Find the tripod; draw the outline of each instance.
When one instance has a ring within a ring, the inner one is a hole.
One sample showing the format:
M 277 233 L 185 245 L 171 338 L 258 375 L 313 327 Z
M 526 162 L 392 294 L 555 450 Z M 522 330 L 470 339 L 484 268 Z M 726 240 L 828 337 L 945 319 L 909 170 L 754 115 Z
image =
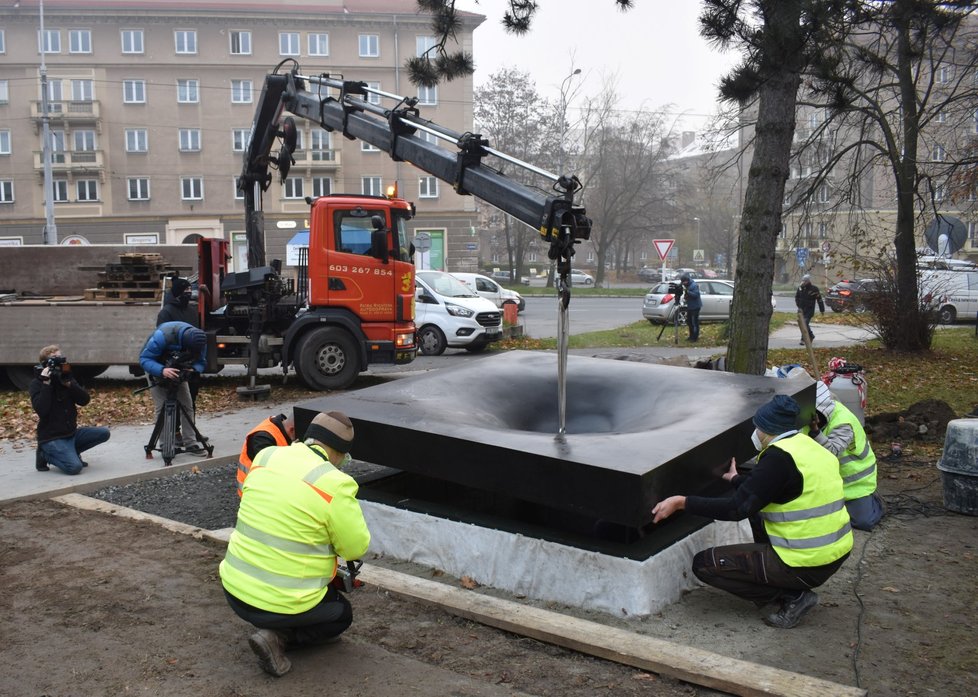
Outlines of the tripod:
M 149 441 L 144 447 L 147 459 L 153 459 L 153 450 L 159 450 L 164 460 L 164 466 L 170 466 L 175 455 L 191 451 L 176 444 L 176 432 L 180 417 L 183 416 L 190 423 L 196 438 L 203 446 L 207 453 L 208 457 L 212 456 L 214 448 L 198 429 L 192 416 L 178 400 L 177 394 L 181 381 L 167 380 L 165 384 L 167 391 L 163 407 L 158 414 L 154 428 Z

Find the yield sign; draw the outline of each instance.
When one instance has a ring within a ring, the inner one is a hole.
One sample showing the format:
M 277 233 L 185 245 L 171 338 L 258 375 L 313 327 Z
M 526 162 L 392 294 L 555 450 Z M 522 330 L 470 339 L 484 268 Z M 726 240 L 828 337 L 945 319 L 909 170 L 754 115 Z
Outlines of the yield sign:
M 663 262 L 667 257 L 675 241 L 674 239 L 658 239 L 652 241 L 660 258 Z

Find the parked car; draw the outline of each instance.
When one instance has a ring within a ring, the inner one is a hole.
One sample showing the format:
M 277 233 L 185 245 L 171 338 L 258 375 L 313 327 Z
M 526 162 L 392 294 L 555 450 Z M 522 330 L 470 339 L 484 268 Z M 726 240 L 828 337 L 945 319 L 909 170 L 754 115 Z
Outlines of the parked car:
M 525 310 L 525 300 L 518 292 L 505 288 L 495 281 L 481 274 L 469 273 L 453 273 L 452 275 L 464 284 L 474 290 L 478 295 L 491 301 L 500 309 L 506 304 L 516 305 L 519 312 Z
M 923 270 L 919 272 L 919 286 L 922 300 L 937 313 L 939 321 L 944 324 L 952 324 L 960 317 L 970 319 L 975 318 L 978 313 L 978 271 Z
M 512 282 L 513 277 L 510 271 L 500 270 L 494 270 L 488 275 L 493 279 L 502 282 Z
M 853 311 L 858 312 L 865 312 L 871 304 L 873 294 L 879 292 L 879 283 L 873 279 L 861 279 L 859 280 L 844 280 L 832 286 L 826 293 L 824 297 L 826 304 L 835 312 Z
M 667 279 L 672 278 L 673 270 L 666 268 L 664 277 L 662 268 L 643 266 L 638 270 L 637 274 L 639 279 L 646 282 L 652 282 L 661 281 L 663 277 Z
M 426 270 L 416 272 L 415 322 L 419 349 L 423 355 L 441 355 L 447 347 L 462 348 L 474 353 L 484 350 L 491 342 L 500 340 L 502 333 L 502 313 L 492 302 L 477 295 L 474 291 L 446 272 Z
M 570 286 L 592 286 L 594 283 L 594 279 L 590 274 L 577 270 L 571 270 L 570 277 Z
M 734 285 L 732 281 L 720 280 L 697 279 L 696 282 L 700 290 L 703 305 L 699 316 L 701 321 L 727 321 L 729 317 Z M 671 323 L 677 310 L 675 294 L 671 292 L 670 286 L 675 287 L 679 281 L 666 281 L 653 286 L 644 297 L 642 315 L 652 324 Z M 687 325 L 685 304 L 678 307 L 678 324 Z M 776 299 L 771 295 L 772 308 L 776 307 Z

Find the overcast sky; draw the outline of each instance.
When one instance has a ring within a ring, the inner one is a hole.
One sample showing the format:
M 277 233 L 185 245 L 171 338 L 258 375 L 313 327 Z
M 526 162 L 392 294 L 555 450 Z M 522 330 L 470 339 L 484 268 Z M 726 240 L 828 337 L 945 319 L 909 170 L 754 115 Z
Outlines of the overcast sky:
M 529 73 L 541 95 L 553 99 L 558 97 L 561 83 L 576 66 L 583 71 L 571 81 L 583 80 L 588 94 L 597 94 L 605 80 L 617 74 L 617 87 L 623 109 L 658 108 L 673 104 L 677 113 L 688 114 L 686 128 L 698 128 L 697 123 L 716 111 L 716 85 L 719 77 L 736 62 L 736 55 L 714 51 L 698 33 L 697 18 L 703 4 L 694 0 L 635 0 L 635 7 L 624 13 L 618 11 L 614 0 L 541 0 L 530 34 L 519 38 L 506 34 L 500 23 L 507 0 L 457 0 L 456 8 L 485 15 L 488 19 L 474 32 L 475 86 L 480 86 L 501 67 L 514 67 Z

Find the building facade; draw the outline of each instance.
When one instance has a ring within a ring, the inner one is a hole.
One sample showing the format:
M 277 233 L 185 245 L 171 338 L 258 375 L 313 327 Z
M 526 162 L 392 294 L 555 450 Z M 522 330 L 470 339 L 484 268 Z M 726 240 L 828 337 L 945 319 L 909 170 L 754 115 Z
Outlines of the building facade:
M 44 3 L 43 34 L 38 0 L 23 0 L 0 7 L 0 244 L 42 244 L 46 222 L 42 140 L 44 113 L 41 85 L 42 47 L 47 81 L 47 115 L 51 134 L 54 212 L 59 244 L 181 244 L 207 236 L 230 241 L 235 271 L 247 265 L 243 198 L 236 185 L 266 73 L 298 67 L 301 74 L 342 76 L 394 94 L 419 97 L 419 114 L 459 133 L 472 129 L 472 78 L 463 78 L 428 89 L 412 86 L 403 67 L 405 60 L 433 46 L 429 16 L 418 13 L 415 0 L 293 0 L 289 2 L 156 0 L 137 2 L 73 2 L 50 0 Z M 266 257 L 286 259 L 287 241 L 308 225 L 308 198 L 332 193 L 379 194 L 396 182 L 399 195 L 418 204 L 412 233 L 429 232 L 433 247 L 424 264 L 433 268 L 474 269 L 479 251 L 471 249 L 476 203 L 406 162 L 394 162 L 385 152 L 300 119 L 295 163 L 283 183 L 276 177 L 264 197 Z M 470 53 L 473 31 L 485 17 L 465 13 L 456 41 Z M 371 99 L 392 108 L 396 102 L 373 95 Z

